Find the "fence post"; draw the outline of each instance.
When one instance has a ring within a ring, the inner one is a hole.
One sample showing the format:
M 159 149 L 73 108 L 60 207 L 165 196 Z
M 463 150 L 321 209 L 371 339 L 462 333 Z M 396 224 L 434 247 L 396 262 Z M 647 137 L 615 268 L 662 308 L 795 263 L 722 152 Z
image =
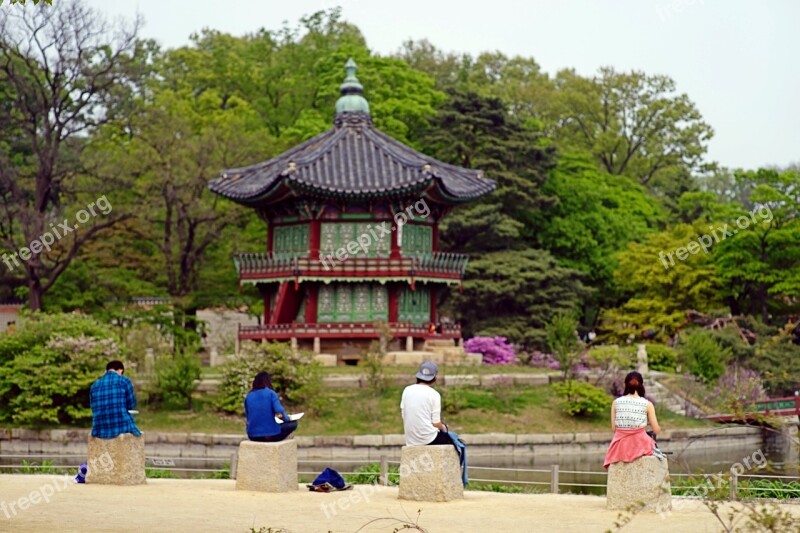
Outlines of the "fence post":
M 737 501 L 738 493 L 737 488 L 738 490 L 738 474 L 734 471 L 732 471 L 730 481 L 730 501 Z
M 389 485 L 388 474 L 388 461 L 386 455 L 381 455 L 380 462 L 380 476 L 379 480 L 381 485 L 385 486 Z
M 238 463 L 238 451 L 231 454 L 231 458 L 230 465 L 230 472 L 229 477 L 234 480 L 236 479 Z
M 559 465 L 555 464 L 551 466 L 551 493 L 557 494 L 559 491 Z

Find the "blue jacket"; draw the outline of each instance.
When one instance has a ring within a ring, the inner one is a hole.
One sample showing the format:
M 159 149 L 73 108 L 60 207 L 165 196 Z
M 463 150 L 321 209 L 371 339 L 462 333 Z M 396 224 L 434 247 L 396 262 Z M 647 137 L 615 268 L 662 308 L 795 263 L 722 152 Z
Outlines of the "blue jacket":
M 462 482 L 465 487 L 468 483 L 467 459 L 466 457 L 466 445 L 455 432 L 449 431 L 448 433 L 459 456 L 461 469 L 462 469 Z
M 249 438 L 274 436 L 280 434 L 280 424 L 275 421 L 275 415 L 279 413 L 283 415 L 285 421 L 288 421 L 288 416 L 285 410 L 281 404 L 278 395 L 274 391 L 268 388 L 251 391 L 247 394 L 244 404 L 245 414 L 247 422 L 246 429 Z

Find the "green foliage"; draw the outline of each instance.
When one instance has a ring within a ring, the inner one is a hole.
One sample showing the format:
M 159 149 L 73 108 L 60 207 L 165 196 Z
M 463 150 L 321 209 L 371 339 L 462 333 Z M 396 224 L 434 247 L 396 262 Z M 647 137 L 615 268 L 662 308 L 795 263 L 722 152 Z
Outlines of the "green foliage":
M 146 477 L 153 479 L 177 479 L 180 477 L 170 470 L 165 468 L 156 468 L 146 467 Z
M 361 466 L 356 469 L 354 474 L 346 474 L 343 476 L 346 482 L 353 484 L 377 484 L 381 482 L 380 477 L 380 463 L 372 463 L 370 464 Z M 387 471 L 387 483 L 391 486 L 395 486 L 399 484 L 399 466 L 389 465 Z
M 755 349 L 755 356 L 750 366 L 762 376 L 764 386 L 772 396 L 793 395 L 795 391 L 800 390 L 800 346 L 794 344 L 792 335 L 783 331 L 776 335 L 760 340 Z
M 612 402 L 611 396 L 602 389 L 588 383 L 574 380 L 566 380 L 568 381 L 559 382 L 552 385 L 553 390 L 559 397 L 566 398 L 562 407 L 563 411 L 571 416 L 584 417 L 589 417 L 608 413 Z
M 388 347 L 392 339 L 391 330 L 387 323 L 377 323 L 376 327 L 380 332 L 380 340 L 372 343 L 368 352 L 359 365 L 364 367 L 369 389 L 372 395 L 379 398 L 388 388 L 388 381 L 385 372 L 385 368 L 384 359 L 386 355 Z
M 185 350 L 173 355 L 162 355 L 156 362 L 155 373 L 150 390 L 150 400 L 183 402 L 189 410 L 193 410 L 192 395 L 197 388 L 201 374 L 201 368 L 200 361 L 194 350 Z
M 703 158 L 713 131 L 686 95 L 677 93 L 675 82 L 667 76 L 646 74 L 640 71 L 618 72 L 610 67 L 603 67 L 595 77 L 589 79 L 579 76 L 572 69 L 558 72 L 556 83 L 558 90 L 553 111 L 562 126 L 555 131 L 561 146 L 580 148 L 593 154 L 600 166 L 610 173 L 629 176 L 643 184 L 656 185 L 661 174 L 671 178 L 705 168 Z
M 596 366 L 602 369 L 607 369 L 612 367 L 623 368 L 629 368 L 635 364 L 635 355 L 633 351 L 630 347 L 621 347 L 617 345 L 599 345 L 592 346 L 588 352 L 588 361 L 591 366 Z
M 287 407 L 304 407 L 310 410 L 321 408 L 319 396 L 322 384 L 321 366 L 309 352 L 293 351 L 289 345 L 283 343 L 245 345 L 240 353 L 229 360 L 223 367 L 219 396 L 215 406 L 225 412 L 239 414 L 243 412 L 244 398 L 251 388 L 252 382 L 257 373 L 265 371 L 270 374 L 273 387 Z
M 614 274 L 616 281 L 628 299 L 621 307 L 603 311 L 604 328 L 610 333 L 609 337 L 616 341 L 628 341 L 630 337 L 639 339 L 643 330 L 654 330 L 659 341 L 665 341 L 684 324 L 687 310 L 705 312 L 712 311 L 722 305 L 720 294 L 722 288 L 716 268 L 709 257 L 702 253 L 690 255 L 682 262 L 673 255 L 670 259 L 669 254 L 695 240 L 708 229 L 703 223 L 691 225 L 679 224 L 666 231 L 650 234 L 640 243 L 629 243 L 626 249 L 618 255 L 619 267 Z
M 582 344 L 576 332 L 577 328 L 577 320 L 574 314 L 570 313 L 558 312 L 545 326 L 546 332 L 547 346 L 559 364 L 564 378 L 568 383 L 572 375 L 573 368 L 578 361 Z
M 58 474 L 59 470 L 54 467 L 54 462 L 51 460 L 43 460 L 40 465 L 34 461 L 30 462 L 24 459 L 21 462 L 21 466 L 19 469 L 15 469 L 15 473 L 22 474 Z
M 544 348 L 545 343 L 545 327 L 552 315 L 561 311 L 569 312 L 577 308 L 581 300 L 590 291 L 582 284 L 580 274 L 572 269 L 560 267 L 554 257 L 546 251 L 528 249 L 519 251 L 502 251 L 485 254 L 469 262 L 462 293 L 454 295 L 454 306 L 464 326 L 466 336 L 504 336 L 514 343 L 528 347 Z
M 14 335 L 0 337 L 0 420 L 23 426 L 38 426 L 44 424 L 78 424 L 90 422 L 92 414 L 89 404 L 89 390 L 92 383 L 102 375 L 106 363 L 112 359 L 122 359 L 122 351 L 111 329 L 90 317 L 76 314 L 54 314 L 33 313 L 20 318 Z
M 706 383 L 711 383 L 721 376 L 725 370 L 726 364 L 730 361 L 732 354 L 730 348 L 726 348 L 717 343 L 713 334 L 707 330 L 699 329 L 684 335 L 678 347 L 682 363 L 686 365 L 690 373 Z
M 600 171 L 585 154 L 569 153 L 561 156 L 549 179 L 543 186 L 543 192 L 558 199 L 554 206 L 540 212 L 542 231 L 536 235 L 537 241 L 559 259 L 559 264 L 581 271 L 590 285 L 599 289 L 596 295 L 602 306 L 612 301 L 616 291 L 613 273 L 619 264 L 615 254 L 630 242 L 638 242 L 664 219 L 663 210 L 658 201 L 648 194 L 644 188 L 627 178 Z
M 677 358 L 678 354 L 674 349 L 668 346 L 660 344 L 647 344 L 646 348 L 648 359 L 648 368 L 651 370 L 673 372 L 676 370 Z

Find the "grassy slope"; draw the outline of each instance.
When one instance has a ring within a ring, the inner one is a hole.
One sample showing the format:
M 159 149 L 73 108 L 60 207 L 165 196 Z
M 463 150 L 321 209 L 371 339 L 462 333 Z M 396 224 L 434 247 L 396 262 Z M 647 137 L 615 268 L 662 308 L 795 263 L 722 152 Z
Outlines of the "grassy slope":
M 490 432 L 513 433 L 610 432 L 609 424 L 606 416 L 592 419 L 578 419 L 562 414 L 559 409 L 559 400 L 553 395 L 549 386 L 531 387 L 517 386 L 487 389 L 459 387 L 440 388 L 445 406 L 459 406 L 443 413 L 443 417 L 453 430 L 462 433 L 477 433 Z M 398 411 L 402 387 L 392 387 L 379 397 L 372 396 L 366 389 L 328 389 L 323 412 L 308 414 L 300 424 L 297 435 L 346 435 L 402 433 L 402 422 Z M 143 405 L 136 420 L 144 431 L 156 431 L 224 433 L 242 433 L 244 429 L 244 418 L 217 414 L 210 407 L 211 398 L 204 397 L 197 400 L 197 412 L 163 409 L 157 412 Z M 713 423 L 660 412 L 659 417 L 662 428 L 708 427 Z

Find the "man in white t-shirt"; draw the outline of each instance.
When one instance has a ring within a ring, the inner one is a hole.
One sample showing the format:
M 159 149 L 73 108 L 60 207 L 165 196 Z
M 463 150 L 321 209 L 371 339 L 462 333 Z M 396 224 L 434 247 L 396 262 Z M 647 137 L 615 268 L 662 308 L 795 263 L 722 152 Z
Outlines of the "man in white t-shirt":
M 406 444 L 410 446 L 423 445 L 436 445 L 453 444 L 448 434 L 448 427 L 440 420 L 441 410 L 441 395 L 431 386 L 435 383 L 438 370 L 437 365 L 432 362 L 423 362 L 416 375 L 417 383 L 406 387 L 403 392 L 400 406 L 403 419 Z

